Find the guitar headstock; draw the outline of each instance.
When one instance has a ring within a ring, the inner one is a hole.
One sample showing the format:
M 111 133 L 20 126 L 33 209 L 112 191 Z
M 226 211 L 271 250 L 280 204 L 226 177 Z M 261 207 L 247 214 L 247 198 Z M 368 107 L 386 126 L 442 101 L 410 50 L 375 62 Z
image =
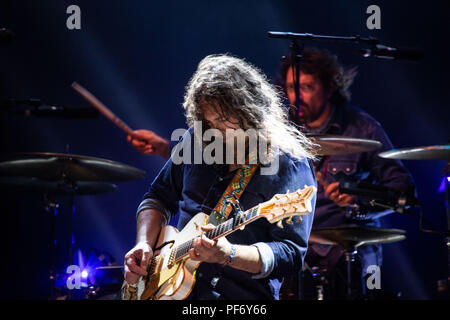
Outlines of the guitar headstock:
M 306 186 L 303 188 L 291 193 L 289 191 L 285 194 L 276 194 L 268 201 L 261 204 L 260 205 L 258 214 L 265 217 L 270 223 L 278 222 L 278 226 L 282 228 L 282 219 L 288 218 L 286 222 L 292 225 L 292 219 L 295 215 L 299 217 L 297 222 L 301 221 L 301 216 L 309 214 L 312 210 L 312 206 L 311 202 L 317 190 L 315 186 Z

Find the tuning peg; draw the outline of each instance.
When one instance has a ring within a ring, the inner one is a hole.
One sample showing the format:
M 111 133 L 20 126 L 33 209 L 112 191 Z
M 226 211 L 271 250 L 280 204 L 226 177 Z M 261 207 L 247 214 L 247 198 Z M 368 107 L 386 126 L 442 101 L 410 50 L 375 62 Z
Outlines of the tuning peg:
M 277 225 L 279 228 L 283 228 L 282 220 L 278 221 Z
M 292 219 L 293 217 L 294 216 L 290 216 L 287 220 L 286 218 L 286 223 L 292 225 L 293 223 Z
M 302 216 L 298 216 L 297 221 L 296 219 L 296 223 L 300 223 L 302 220 Z

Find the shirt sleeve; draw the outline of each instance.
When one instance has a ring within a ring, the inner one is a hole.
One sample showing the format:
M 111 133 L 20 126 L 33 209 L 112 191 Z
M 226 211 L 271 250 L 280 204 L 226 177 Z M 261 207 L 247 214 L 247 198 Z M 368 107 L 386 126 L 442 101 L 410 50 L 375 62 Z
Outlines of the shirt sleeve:
M 183 176 L 184 168 L 183 163 L 177 164 L 173 163 L 173 154 L 163 167 L 152 183 L 148 191 L 144 194 L 143 199 L 139 205 L 137 211 L 137 217 L 141 211 L 145 209 L 155 209 L 163 213 L 168 222 L 178 211 L 178 204 L 182 197 Z M 180 149 L 183 148 L 184 138 L 179 143 Z M 188 130 L 185 135 L 191 135 Z
M 311 202 L 312 206 L 312 210 L 309 214 L 301 216 L 301 220 L 296 215 L 292 218 L 292 225 L 283 220 L 283 228 L 278 227 L 276 223 L 269 226 L 270 240 L 263 243 L 259 243 L 253 244 L 258 248 L 262 262 L 262 272 L 252 277 L 258 279 L 266 277 L 281 278 L 296 273 L 302 268 L 308 245 L 308 239 L 311 231 L 314 214 L 316 199 L 315 195 Z M 306 186 L 313 186 L 317 187 L 317 184 L 311 162 L 305 160 L 301 161 L 293 161 L 291 158 L 288 165 L 283 168 L 276 174 L 278 178 L 270 187 L 271 192 L 268 196 L 268 200 L 276 193 L 284 194 L 289 190 L 291 192 L 302 189 Z
M 263 242 L 260 242 L 253 244 L 258 250 L 261 258 L 262 264 L 261 272 L 252 276 L 253 279 L 260 279 L 265 278 L 271 274 L 273 270 L 274 266 L 275 259 L 274 254 L 270 246 Z

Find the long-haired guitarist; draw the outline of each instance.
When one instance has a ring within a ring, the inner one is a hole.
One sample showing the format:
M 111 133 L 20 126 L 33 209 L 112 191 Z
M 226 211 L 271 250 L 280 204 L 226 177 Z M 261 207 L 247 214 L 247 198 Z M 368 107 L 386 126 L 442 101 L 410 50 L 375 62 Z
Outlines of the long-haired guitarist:
M 189 260 L 202 262 L 193 272 L 194 286 L 187 291 L 186 299 L 278 299 L 280 286 L 284 277 L 297 273 L 302 267 L 314 214 L 315 196 L 312 200 L 311 212 L 300 221 L 292 223 L 282 222 L 282 228 L 263 219 L 259 219 L 237 231 L 214 240 L 205 235 L 219 222 L 239 216 L 239 208 L 233 210 L 229 202 L 223 202 L 224 197 L 237 199 L 241 209 L 245 211 L 272 198 L 276 194 L 283 194 L 316 184 L 312 163 L 314 146 L 305 136 L 289 123 L 280 98 L 280 94 L 257 68 L 238 58 L 227 55 L 210 55 L 202 60 L 187 87 L 183 106 L 189 128 L 145 195 L 137 210 L 137 244 L 125 255 L 125 278 L 124 297 L 133 299 L 137 293 L 136 285 L 141 278 L 149 277 L 149 266 L 161 231 L 174 216 L 178 214 L 178 229 L 182 230 L 200 211 L 210 216 L 210 220 L 198 226 L 205 234 L 195 237 L 188 252 Z M 240 129 L 246 132 L 252 129 L 258 143 L 252 144 L 248 134 L 240 141 L 240 133 L 229 138 L 228 134 Z M 199 159 L 195 145 L 198 137 L 203 138 L 200 148 Z M 244 154 L 239 156 L 239 141 L 243 142 Z M 242 169 L 244 179 L 234 180 Z M 192 275 L 186 275 L 180 280 L 188 279 Z M 205 139 L 209 130 L 209 139 Z M 166 282 L 176 281 L 171 278 Z

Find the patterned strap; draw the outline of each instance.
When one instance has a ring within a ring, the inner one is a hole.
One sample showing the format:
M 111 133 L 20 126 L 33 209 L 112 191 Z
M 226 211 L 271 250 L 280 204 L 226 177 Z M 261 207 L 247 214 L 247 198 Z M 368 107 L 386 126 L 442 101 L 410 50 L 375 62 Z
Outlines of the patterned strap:
M 256 164 L 252 164 L 241 167 L 236 173 L 232 180 L 225 191 L 212 212 L 209 217 L 209 223 L 216 225 L 221 223 L 226 220 L 232 209 L 230 205 L 226 203 L 229 200 L 235 203 L 235 199 L 239 199 L 252 177 L 258 167 L 259 163 L 258 161 Z M 254 160 L 252 159 L 253 153 L 250 157 L 250 160 Z

